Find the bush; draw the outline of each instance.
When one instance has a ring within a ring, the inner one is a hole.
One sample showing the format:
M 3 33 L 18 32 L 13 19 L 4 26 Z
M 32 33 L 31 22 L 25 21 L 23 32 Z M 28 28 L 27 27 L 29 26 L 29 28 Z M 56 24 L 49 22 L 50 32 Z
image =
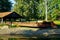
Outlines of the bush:
M 6 24 L 0 24 L 0 26 L 6 26 Z
M 12 28 L 17 27 L 17 25 L 13 24 L 9 26 Z

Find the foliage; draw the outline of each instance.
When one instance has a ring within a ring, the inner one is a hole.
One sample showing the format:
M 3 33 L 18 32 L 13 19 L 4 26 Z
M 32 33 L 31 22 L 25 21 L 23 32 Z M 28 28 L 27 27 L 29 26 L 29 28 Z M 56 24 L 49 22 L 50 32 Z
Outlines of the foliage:
M 3 26 L 6 26 L 6 24 L 0 24 L 1 28 Z
M 31 19 L 35 20 L 39 20 L 37 19 L 44 20 L 45 18 L 45 4 L 44 0 L 15 0 L 16 3 L 15 3 L 13 11 L 17 12 L 19 14 L 24 17 L 28 20 L 33 20 Z M 60 0 L 47 0 L 47 4 L 48 10 L 47 8 L 48 14 L 47 13 L 48 17 L 48 20 L 56 20 L 58 15 L 60 15 L 59 11 L 60 9 Z
M 12 3 L 8 0 L 0 0 L 0 12 L 4 12 L 12 10 L 11 9 Z
M 9 26 L 12 28 L 17 27 L 17 25 L 13 24 Z
M 14 11 L 18 13 L 23 16 L 25 16 L 27 20 L 33 19 L 37 19 L 41 17 L 39 17 L 40 13 L 38 11 L 37 5 L 38 7 L 39 3 L 39 0 L 38 1 L 36 0 L 27 0 L 29 1 L 25 0 L 15 0 L 16 2 L 16 3 L 14 7 Z

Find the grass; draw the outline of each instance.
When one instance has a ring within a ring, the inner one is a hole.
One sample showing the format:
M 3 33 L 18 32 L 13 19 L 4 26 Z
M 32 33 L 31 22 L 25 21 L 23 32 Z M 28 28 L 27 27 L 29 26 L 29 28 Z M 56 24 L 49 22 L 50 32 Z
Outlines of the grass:
M 6 24 L 0 24 L 0 27 L 8 25 Z
M 54 21 L 55 24 L 60 25 L 60 21 L 58 20 Z

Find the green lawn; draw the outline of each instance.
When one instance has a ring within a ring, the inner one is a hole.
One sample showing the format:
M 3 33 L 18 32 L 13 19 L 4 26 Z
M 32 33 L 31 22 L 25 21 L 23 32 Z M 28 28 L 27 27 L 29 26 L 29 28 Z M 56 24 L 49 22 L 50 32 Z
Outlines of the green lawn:
M 54 21 L 55 24 L 60 25 L 60 21 L 58 20 Z

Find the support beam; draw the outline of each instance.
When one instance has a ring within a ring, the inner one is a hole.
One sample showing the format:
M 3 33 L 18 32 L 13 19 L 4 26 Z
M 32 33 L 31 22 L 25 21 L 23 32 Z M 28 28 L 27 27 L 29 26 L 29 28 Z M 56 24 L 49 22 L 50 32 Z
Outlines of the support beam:
M 3 23 L 3 18 L 1 18 L 1 23 Z

